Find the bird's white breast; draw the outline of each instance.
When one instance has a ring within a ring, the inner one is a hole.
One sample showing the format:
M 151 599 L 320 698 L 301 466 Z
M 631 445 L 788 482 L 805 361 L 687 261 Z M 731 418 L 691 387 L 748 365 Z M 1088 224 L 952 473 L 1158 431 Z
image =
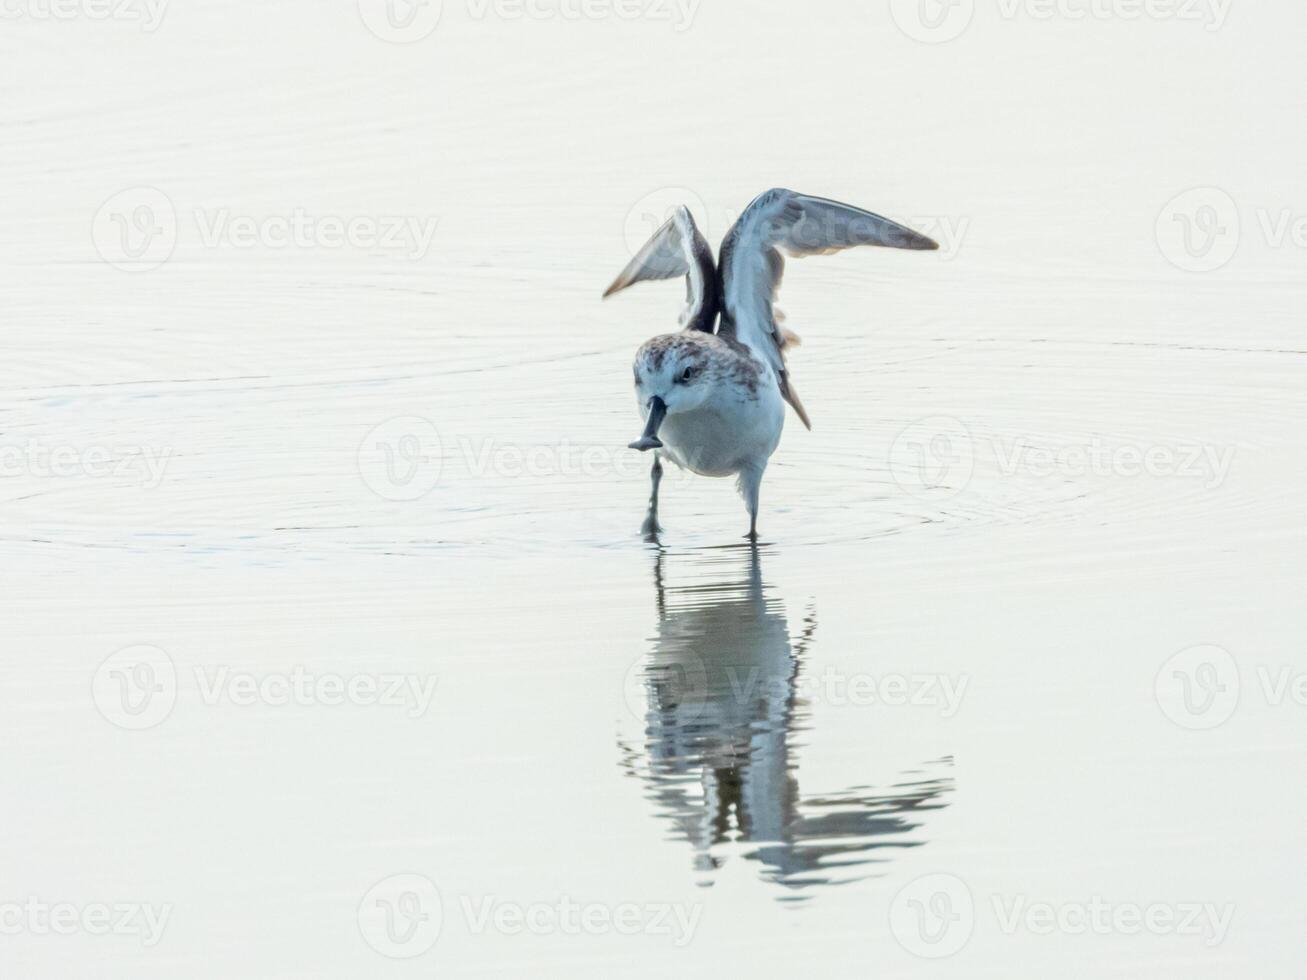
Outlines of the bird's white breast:
M 696 410 L 668 416 L 658 435 L 665 445 L 663 452 L 672 462 L 699 475 L 711 477 L 729 477 L 750 466 L 763 467 L 779 443 L 784 424 L 784 403 L 774 377 L 768 371 L 755 391 L 749 392 L 732 385 L 724 386 Z

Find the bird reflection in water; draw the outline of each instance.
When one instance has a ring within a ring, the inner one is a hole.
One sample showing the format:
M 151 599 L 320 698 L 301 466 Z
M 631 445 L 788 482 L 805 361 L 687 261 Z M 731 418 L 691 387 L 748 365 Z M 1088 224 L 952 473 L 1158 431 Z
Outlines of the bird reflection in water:
M 694 849 L 694 866 L 710 885 L 729 848 L 762 865 L 765 877 L 787 888 L 781 900 L 804 900 L 813 888 L 872 877 L 874 865 L 888 860 L 893 849 L 919 846 L 925 841 L 912 835 L 930 811 L 944 808 L 953 788 L 950 757 L 902 773 L 892 786 L 878 790 L 864 786 L 806 797 L 801 790 L 796 755 L 798 737 L 811 715 L 798 691 L 806 650 L 816 632 L 816 613 L 810 609 L 793 639 L 783 606 L 763 582 L 759 547 L 746 546 L 698 556 L 715 573 L 707 584 L 673 587 L 665 585 L 665 553 L 659 548 L 654 566 L 659 626 L 651 652 L 635 669 L 628 690 L 631 708 L 645 722 L 644 745 L 637 749 L 623 745 L 623 767 L 642 780 L 658 815 L 671 824 L 674 837 L 687 839 Z

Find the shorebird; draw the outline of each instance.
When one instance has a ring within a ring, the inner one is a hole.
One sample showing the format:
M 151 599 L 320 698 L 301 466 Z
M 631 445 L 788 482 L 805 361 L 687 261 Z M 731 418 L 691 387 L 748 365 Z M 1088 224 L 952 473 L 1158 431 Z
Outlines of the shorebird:
M 629 448 L 654 452 L 651 495 L 643 534 L 657 536 L 659 488 L 663 473 L 661 456 L 698 475 L 715 478 L 736 477 L 750 517 L 749 539 L 756 540 L 761 480 L 782 433 L 787 402 L 809 430 L 812 426 L 787 370 L 785 352 L 799 337 L 782 327 L 783 316 L 773 303 L 783 274 L 784 253 L 793 257 L 828 253 L 863 245 L 919 250 L 937 250 L 935 241 L 891 220 L 849 205 L 776 187 L 758 196 L 730 229 L 721 245 L 718 264 L 688 209 L 679 206 L 604 293 L 606 298 L 640 281 L 686 278 L 688 302 L 680 317 L 681 332 L 655 337 L 638 349 L 634 364 L 635 389 L 645 431 Z

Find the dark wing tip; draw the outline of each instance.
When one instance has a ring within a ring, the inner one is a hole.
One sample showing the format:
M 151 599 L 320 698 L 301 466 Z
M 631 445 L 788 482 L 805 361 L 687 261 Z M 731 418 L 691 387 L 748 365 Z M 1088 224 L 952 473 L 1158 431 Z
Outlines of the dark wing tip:
M 896 247 L 907 250 L 936 251 L 940 249 L 940 245 L 934 240 L 927 236 L 905 228 L 905 234 L 901 242 Z
M 628 287 L 631 283 L 625 270 L 609 285 L 602 295 L 602 299 L 606 299 Z

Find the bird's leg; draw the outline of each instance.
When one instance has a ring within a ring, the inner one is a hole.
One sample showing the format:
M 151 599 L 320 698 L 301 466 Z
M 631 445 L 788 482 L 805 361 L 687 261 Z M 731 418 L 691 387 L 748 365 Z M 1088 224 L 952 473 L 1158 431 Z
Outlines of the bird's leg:
M 659 454 L 655 452 L 651 475 L 651 484 L 652 488 L 648 512 L 642 528 L 642 534 L 651 538 L 656 537 L 661 531 L 657 519 L 659 491 L 663 470 Z
M 758 537 L 757 526 L 761 482 L 763 474 L 763 468 L 752 467 L 741 470 L 739 486 L 750 515 L 750 529 L 747 538 L 752 541 L 757 541 Z

